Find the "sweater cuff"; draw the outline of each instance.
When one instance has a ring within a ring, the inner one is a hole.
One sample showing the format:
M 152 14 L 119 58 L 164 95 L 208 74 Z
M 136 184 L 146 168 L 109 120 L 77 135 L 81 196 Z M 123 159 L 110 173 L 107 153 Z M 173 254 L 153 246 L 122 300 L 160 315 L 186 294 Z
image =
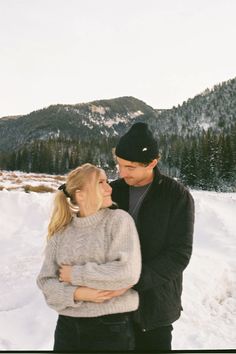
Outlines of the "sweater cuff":
M 67 307 L 76 307 L 76 305 L 78 306 L 80 302 L 75 301 L 74 298 L 74 293 L 76 289 L 76 287 L 69 286 L 65 286 L 64 288 L 63 295 L 64 299 L 64 303 L 66 306 Z

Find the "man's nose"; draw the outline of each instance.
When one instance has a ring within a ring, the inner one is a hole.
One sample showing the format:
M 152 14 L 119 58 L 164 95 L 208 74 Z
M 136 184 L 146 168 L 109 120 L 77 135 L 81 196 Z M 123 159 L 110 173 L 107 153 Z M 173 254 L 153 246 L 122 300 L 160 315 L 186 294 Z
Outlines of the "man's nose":
M 119 167 L 119 174 L 121 178 L 123 178 L 127 177 L 127 173 L 126 169 Z
M 120 177 L 123 177 L 123 168 L 121 166 L 117 165 L 117 169 Z

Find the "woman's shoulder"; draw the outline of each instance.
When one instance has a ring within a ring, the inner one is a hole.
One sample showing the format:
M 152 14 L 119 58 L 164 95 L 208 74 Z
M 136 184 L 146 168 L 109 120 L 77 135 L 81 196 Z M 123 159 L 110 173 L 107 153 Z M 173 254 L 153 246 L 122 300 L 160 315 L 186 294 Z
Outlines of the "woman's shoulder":
M 74 227 L 73 218 L 72 221 L 67 225 L 61 228 L 60 230 L 55 232 L 49 239 L 49 241 L 53 242 L 55 243 L 60 242 L 60 241 L 63 237 L 69 233 L 71 233 L 73 231 Z
M 122 209 L 116 208 L 118 209 L 109 209 L 108 207 L 107 212 L 107 216 L 111 218 L 113 220 L 120 220 L 121 223 L 124 219 L 125 220 L 133 222 L 133 219 L 128 212 Z

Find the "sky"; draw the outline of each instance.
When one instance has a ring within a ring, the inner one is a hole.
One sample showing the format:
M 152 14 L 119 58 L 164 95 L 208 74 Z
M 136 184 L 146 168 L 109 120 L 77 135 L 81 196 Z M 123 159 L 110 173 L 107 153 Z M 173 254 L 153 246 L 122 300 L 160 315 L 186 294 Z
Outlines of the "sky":
M 236 32 L 236 0 L 0 0 L 0 117 L 12 115 L 26 114 L 53 104 L 73 104 L 102 99 L 107 99 L 124 96 L 133 96 L 158 109 L 171 108 L 217 84 L 236 77 L 236 48 L 235 44 Z

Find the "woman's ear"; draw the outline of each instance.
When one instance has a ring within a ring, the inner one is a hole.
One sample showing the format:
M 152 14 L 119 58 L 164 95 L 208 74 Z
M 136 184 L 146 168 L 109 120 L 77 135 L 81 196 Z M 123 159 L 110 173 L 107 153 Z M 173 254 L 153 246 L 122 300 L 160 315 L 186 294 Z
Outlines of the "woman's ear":
M 77 203 L 79 203 L 84 200 L 84 198 L 85 196 L 83 191 L 81 190 L 76 190 L 75 193 L 75 198 Z

